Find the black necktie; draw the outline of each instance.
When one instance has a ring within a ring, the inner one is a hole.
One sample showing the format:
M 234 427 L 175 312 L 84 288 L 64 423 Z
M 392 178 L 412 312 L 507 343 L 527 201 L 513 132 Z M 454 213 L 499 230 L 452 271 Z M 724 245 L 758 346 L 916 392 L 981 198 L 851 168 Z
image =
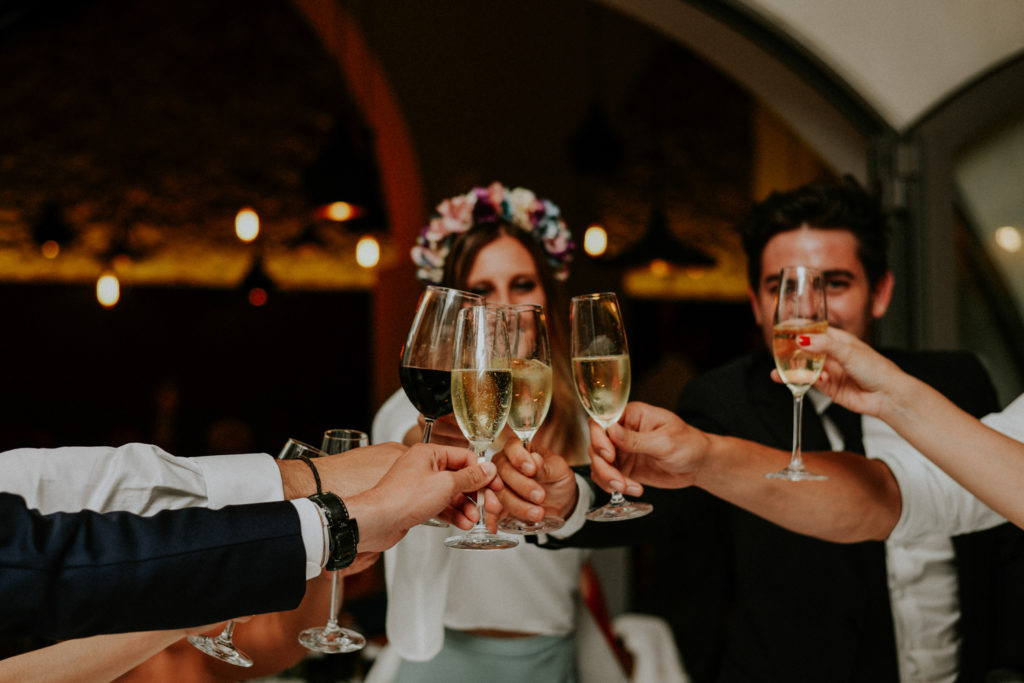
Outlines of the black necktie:
M 844 449 L 848 451 L 861 454 L 865 453 L 862 437 L 861 416 L 837 404 L 833 403 L 826 409 L 824 414 L 828 416 L 838 428 L 844 443 Z

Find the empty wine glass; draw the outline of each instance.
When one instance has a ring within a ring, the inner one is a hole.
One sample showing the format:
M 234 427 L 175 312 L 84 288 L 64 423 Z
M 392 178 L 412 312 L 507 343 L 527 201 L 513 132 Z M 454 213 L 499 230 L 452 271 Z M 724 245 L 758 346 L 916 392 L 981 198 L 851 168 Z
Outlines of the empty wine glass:
M 538 305 L 523 304 L 505 307 L 508 331 L 512 377 L 512 389 L 509 413 L 507 423 L 528 451 L 532 439 L 547 415 L 552 399 L 553 378 L 550 347 L 547 332 L 546 316 L 543 307 Z M 535 522 L 509 517 L 502 518 L 498 526 L 503 531 L 527 535 L 549 532 L 564 526 L 564 519 L 548 513 L 543 520 Z
M 605 429 L 620 418 L 627 404 L 631 385 L 630 360 L 621 310 L 616 295 L 610 292 L 573 296 L 570 309 L 572 370 L 577 393 L 587 413 Z M 616 490 L 606 505 L 586 512 L 587 519 L 598 521 L 620 521 L 644 516 L 653 509 L 649 503 L 630 501 Z
M 802 463 L 802 417 L 803 397 L 820 375 L 826 358 L 825 353 L 811 353 L 796 342 L 799 336 L 826 332 L 828 327 L 827 307 L 823 276 L 820 271 L 803 266 L 785 267 L 781 272 L 774 316 L 772 351 L 776 366 L 783 381 L 793 394 L 793 443 L 790 463 L 785 469 L 764 475 L 769 478 L 778 478 L 792 481 L 825 480 L 827 476 L 809 472 Z
M 331 571 L 331 584 L 330 609 L 327 626 L 305 629 L 299 635 L 299 642 L 310 650 L 327 653 L 347 653 L 362 649 L 366 643 L 364 636 L 356 631 L 338 626 L 337 617 L 343 590 L 342 579 L 338 571 Z M 332 455 L 368 445 L 369 441 L 367 434 L 361 431 L 348 429 L 332 429 L 325 431 L 320 452 L 324 455 Z
M 421 441 L 429 444 L 434 420 L 452 412 L 451 389 L 452 356 L 458 312 L 466 307 L 483 303 L 483 298 L 478 295 L 454 289 L 431 285 L 426 287 L 419 299 L 416 312 L 401 353 L 399 375 L 404 392 L 414 406 L 424 417 L 426 423 Z M 429 526 L 447 527 L 448 523 L 432 518 L 423 523 Z
M 485 462 L 488 449 L 505 426 L 509 411 L 512 384 L 506 316 L 502 306 L 479 305 L 460 311 L 456 331 L 451 381 L 452 406 L 459 426 L 477 456 L 478 462 Z M 508 536 L 490 533 L 485 526 L 484 494 L 482 490 L 477 494 L 478 522 L 467 533 L 446 538 L 445 543 L 448 547 L 466 549 L 500 549 L 518 546 L 518 540 Z

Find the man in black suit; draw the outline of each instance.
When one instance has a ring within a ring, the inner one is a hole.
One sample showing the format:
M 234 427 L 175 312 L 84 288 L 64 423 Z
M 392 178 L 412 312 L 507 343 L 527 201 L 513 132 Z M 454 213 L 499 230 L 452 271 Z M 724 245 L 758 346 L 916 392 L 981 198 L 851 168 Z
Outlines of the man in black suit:
M 0 634 L 37 635 L 60 639 L 121 631 L 174 628 L 218 622 L 235 616 L 294 608 L 301 600 L 311 561 L 316 567 L 341 568 L 354 559 L 356 552 L 380 552 L 398 541 L 408 528 L 438 513 L 464 492 L 476 491 L 493 479 L 493 467 L 477 465 L 470 451 L 433 445 L 402 446 L 392 444 L 365 448 L 377 457 L 360 458 L 351 451 L 345 458 L 327 457 L 317 460 L 325 492 L 319 496 L 311 469 L 300 461 L 278 462 L 284 496 L 296 500 L 233 506 L 212 510 L 194 507 L 165 511 L 146 517 L 124 512 L 89 512 L 41 514 L 29 509 L 22 496 L 0 491 L 0 602 Z M 449 519 L 469 529 L 472 519 L 451 508 Z M 300 516 L 312 513 L 312 534 L 300 522 Z M 378 460 L 380 467 L 359 467 Z M 464 509 L 472 517 L 472 505 Z
M 1011 610 L 1021 578 L 1020 531 L 1007 525 L 967 536 L 918 538 L 912 546 L 872 541 L 841 545 L 787 531 L 806 521 L 783 515 L 771 522 L 744 509 L 763 482 L 754 481 L 748 490 L 733 490 L 725 500 L 694 487 L 681 491 L 646 490 L 656 512 L 640 520 L 599 525 L 591 523 L 570 539 L 549 541 L 548 545 L 617 545 L 648 541 L 651 555 L 650 609 L 671 622 L 686 666 L 695 681 L 818 681 L 981 680 L 997 668 L 1024 668 L 1019 649 L 1009 644 L 1022 638 Z M 826 278 L 830 324 L 870 340 L 873 321 L 885 315 L 894 281 L 887 265 L 887 237 L 879 210 L 859 186 L 849 180 L 837 185 L 814 185 L 771 197 L 757 207 L 743 229 L 753 313 L 770 345 L 774 296 L 782 266 L 805 265 L 820 269 Z M 689 382 L 679 400 L 678 414 L 693 427 L 788 450 L 792 441 L 792 396 L 786 388 L 771 381 L 772 358 L 762 349 Z M 906 369 L 936 386 L 973 415 L 997 410 L 992 385 L 977 360 L 966 354 L 892 353 L 892 357 Z M 806 450 L 842 448 L 875 454 L 893 435 L 877 422 L 864 423 L 855 415 L 853 432 L 845 432 L 838 421 L 818 417 L 829 401 L 810 396 L 804 403 L 804 446 Z M 896 497 L 888 514 L 890 531 L 898 518 L 898 488 L 888 467 L 878 459 L 861 459 L 848 467 L 867 471 Z M 816 482 L 771 482 L 776 504 L 796 510 L 802 497 L 815 495 Z M 507 485 L 516 488 L 508 463 L 499 457 L 499 471 Z M 837 527 L 859 523 L 822 516 L 812 521 Z M 566 501 L 564 489 L 548 491 L 553 500 Z M 827 498 L 817 509 L 828 511 Z

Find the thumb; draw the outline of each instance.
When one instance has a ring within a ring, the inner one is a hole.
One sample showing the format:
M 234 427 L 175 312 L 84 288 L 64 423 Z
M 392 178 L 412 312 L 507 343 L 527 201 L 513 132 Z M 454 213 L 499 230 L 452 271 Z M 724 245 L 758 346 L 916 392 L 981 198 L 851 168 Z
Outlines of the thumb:
M 488 484 L 494 477 L 496 473 L 496 468 L 494 464 L 490 462 L 485 462 L 461 469 L 452 473 L 455 489 L 461 492 L 467 492 L 479 490 Z
M 608 437 L 619 451 L 626 453 L 644 453 L 649 452 L 645 449 L 644 445 L 647 440 L 647 434 L 629 429 L 618 423 L 613 423 L 607 430 Z

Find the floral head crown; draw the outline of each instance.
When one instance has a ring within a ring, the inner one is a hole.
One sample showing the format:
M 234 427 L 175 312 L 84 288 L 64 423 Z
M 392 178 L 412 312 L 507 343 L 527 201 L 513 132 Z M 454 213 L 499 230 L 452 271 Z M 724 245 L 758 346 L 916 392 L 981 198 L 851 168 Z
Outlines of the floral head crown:
M 532 191 L 524 188 L 509 189 L 496 182 L 487 187 L 476 187 L 468 193 L 447 199 L 439 204 L 428 225 L 423 227 L 411 252 L 412 258 L 417 267 L 417 277 L 422 281 L 437 284 L 442 280 L 445 262 L 454 241 L 458 235 L 467 231 L 475 224 L 504 219 L 527 231 L 541 244 L 558 280 L 564 280 L 568 275 L 568 264 L 572 258 L 572 250 L 575 245 L 556 205 L 547 200 L 536 197 Z

